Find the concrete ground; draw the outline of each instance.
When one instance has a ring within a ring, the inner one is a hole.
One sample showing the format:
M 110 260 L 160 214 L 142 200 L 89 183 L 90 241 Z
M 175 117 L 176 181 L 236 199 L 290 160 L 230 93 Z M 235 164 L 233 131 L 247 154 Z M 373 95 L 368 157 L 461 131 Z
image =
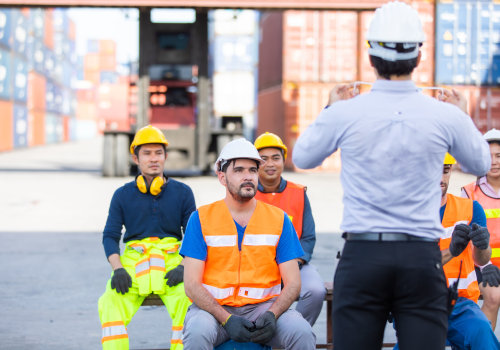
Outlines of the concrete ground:
M 134 178 L 104 178 L 100 175 L 102 139 L 98 139 L 57 145 L 52 145 L 0 153 L 0 239 L 2 243 L 0 262 L 2 277 L 0 284 L 0 349 L 99 349 L 101 332 L 97 310 L 97 300 L 104 290 L 110 271 L 101 244 L 101 235 L 105 222 L 110 199 L 115 189 Z M 337 261 L 335 257 L 343 245 L 339 229 L 342 213 L 342 191 L 338 173 L 287 173 L 286 178 L 307 185 L 318 234 L 313 262 L 325 280 L 331 280 Z M 167 348 L 170 336 L 170 320 L 165 309 L 156 307 L 142 307 L 128 326 L 131 347 L 136 349 Z M 224 190 L 214 177 L 193 177 L 179 179 L 192 187 L 198 206 L 223 198 Z M 319 342 L 326 342 L 326 314 L 325 307 L 314 328 Z M 452 177 L 451 192 L 458 193 L 460 187 L 474 178 L 456 171 Z M 395 340 L 394 331 L 388 326 L 385 339 L 390 342 Z

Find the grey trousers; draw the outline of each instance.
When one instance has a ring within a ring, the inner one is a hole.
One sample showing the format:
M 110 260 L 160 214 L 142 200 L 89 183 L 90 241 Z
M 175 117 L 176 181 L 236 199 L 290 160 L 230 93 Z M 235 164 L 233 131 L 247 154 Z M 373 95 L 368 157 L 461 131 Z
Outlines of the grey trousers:
M 230 339 L 226 331 L 216 319 L 209 313 L 192 304 L 189 308 L 184 321 L 183 338 L 184 350 L 210 350 Z M 271 341 L 266 345 L 277 348 L 283 348 L 287 350 L 304 350 L 315 349 L 316 337 L 310 325 L 299 313 L 294 310 L 287 310 L 277 319 L 277 329 L 275 335 Z M 240 307 L 223 306 L 229 313 L 244 317 L 250 321 L 254 321 L 271 306 L 274 300 L 270 300 L 262 303 L 247 305 Z
M 315 323 L 321 311 L 326 293 L 323 280 L 314 266 L 310 264 L 304 264 L 300 270 L 301 282 L 301 289 L 299 299 L 296 306 L 296 310 L 301 313 L 304 318 L 309 322 L 311 326 Z

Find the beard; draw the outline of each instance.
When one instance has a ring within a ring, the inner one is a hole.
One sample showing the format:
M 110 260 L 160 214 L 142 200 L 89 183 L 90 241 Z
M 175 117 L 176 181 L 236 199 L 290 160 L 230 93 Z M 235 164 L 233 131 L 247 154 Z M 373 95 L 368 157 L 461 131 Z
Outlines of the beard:
M 228 183 L 228 190 L 233 199 L 239 202 L 246 202 L 250 200 L 255 197 L 256 191 L 256 185 L 251 182 L 244 182 L 238 187 L 232 185 L 232 184 Z

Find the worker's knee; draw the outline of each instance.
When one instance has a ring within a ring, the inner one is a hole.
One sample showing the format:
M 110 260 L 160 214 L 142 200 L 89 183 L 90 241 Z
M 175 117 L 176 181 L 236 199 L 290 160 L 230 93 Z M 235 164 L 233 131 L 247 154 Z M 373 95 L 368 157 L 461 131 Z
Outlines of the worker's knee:
M 197 309 L 190 308 L 186 315 L 183 331 L 183 344 L 214 344 L 216 340 L 218 331 L 219 324 L 215 318 L 209 313 L 203 310 L 196 308 Z
M 286 345 L 292 343 L 299 342 L 303 344 L 315 344 L 315 336 L 311 326 L 301 315 L 301 314 L 294 310 L 288 310 L 278 318 L 277 325 L 277 332 L 282 340 L 282 345 Z

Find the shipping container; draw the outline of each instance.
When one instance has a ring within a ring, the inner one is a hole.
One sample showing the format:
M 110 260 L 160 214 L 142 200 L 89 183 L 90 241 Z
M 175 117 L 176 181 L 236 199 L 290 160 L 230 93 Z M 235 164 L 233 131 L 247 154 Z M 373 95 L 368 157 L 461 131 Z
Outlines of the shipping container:
M 45 113 L 45 134 L 46 144 L 50 144 L 62 142 L 63 138 L 63 123 L 62 116 L 52 113 Z
M 70 34 L 70 24 L 70 20 L 68 16 L 68 10 L 64 8 L 56 8 L 53 12 L 53 22 L 54 32 L 61 32 L 69 36 Z M 74 34 L 75 33 L 71 33 L 73 36 Z
M 240 72 L 234 71 L 229 72 L 218 72 L 213 75 L 213 102 L 214 114 L 216 117 L 231 116 L 242 116 L 254 112 L 256 97 L 256 81 L 254 72 L 250 71 L 244 71 Z
M 97 91 L 97 112 L 99 120 L 105 123 L 115 123 L 118 125 L 113 130 L 119 129 L 123 130 L 127 128 L 129 121 L 128 98 L 128 90 L 129 88 L 127 84 L 101 84 Z
M 27 103 L 28 109 L 32 110 L 41 111 L 45 111 L 46 107 L 46 78 L 41 74 L 31 70 L 28 74 L 27 95 Z
M 76 41 L 76 25 L 74 21 L 68 18 L 68 38 L 72 41 Z
M 45 28 L 45 16 L 44 9 L 40 8 L 31 8 L 30 12 L 30 16 L 28 24 L 29 31 L 29 35 L 35 37 L 41 41 L 40 44 L 43 44 L 43 42 L 45 31 L 44 26 Z
M 70 141 L 70 122 L 71 118 L 68 116 L 62 116 L 63 132 L 62 140 L 63 142 L 67 142 Z
M 28 18 L 24 15 L 22 11 L 18 9 L 12 9 L 13 25 L 13 37 L 12 35 L 13 43 L 13 49 L 16 53 L 21 55 L 27 58 L 28 50 Z
M 116 42 L 113 40 L 99 40 L 98 45 L 98 50 L 99 54 L 106 56 L 116 56 Z
M 75 118 L 81 120 L 90 120 L 97 121 L 97 106 L 96 102 L 92 102 L 84 101 L 77 100 L 76 113 Z
M 106 54 L 100 54 L 99 57 L 99 69 L 103 71 L 116 71 L 117 65 L 116 59 L 116 55 Z
M 83 140 L 87 139 L 91 139 L 97 136 L 98 132 L 97 131 L 97 124 L 95 120 L 83 120 L 71 118 L 69 122 L 69 129 L 70 139 L 73 141 Z
M 438 2 L 436 12 L 437 19 L 436 28 L 437 45 L 436 54 L 436 82 L 444 84 L 487 85 L 500 85 L 500 4 L 493 1 L 477 1 L 463 0 L 465 1 Z
M 252 10 L 232 10 L 219 10 L 211 11 L 209 15 L 210 18 L 209 23 L 213 23 L 213 29 L 215 36 L 221 35 L 224 36 L 228 35 L 241 36 L 252 36 L 258 33 L 258 26 L 259 12 Z
M 0 99 L 9 100 L 12 98 L 12 60 L 10 52 L 4 49 L 0 48 Z
M 14 136 L 13 129 L 14 131 L 13 108 L 13 102 L 9 101 L 0 100 L 0 151 L 7 151 L 13 149 L 14 139 L 13 141 Z
M 274 12 L 266 12 L 261 15 L 260 24 L 261 31 L 259 49 L 258 82 L 259 86 L 258 91 L 279 85 L 280 85 L 283 80 L 283 16 L 281 11 Z
M 28 89 L 28 68 L 27 63 L 24 58 L 19 57 L 14 55 L 13 62 L 13 75 L 14 73 L 13 82 L 13 96 L 14 100 L 18 102 L 23 102 L 25 105 L 27 101 Z
M 84 57 L 83 68 L 85 72 L 95 72 L 101 70 L 100 66 L 100 62 L 99 55 L 96 53 L 87 53 Z
M 13 107 L 13 114 L 14 126 L 13 130 L 14 138 L 14 148 L 28 147 L 28 112 L 27 108 L 25 104 L 21 104 L 15 103 Z
M 87 42 L 87 53 L 90 54 L 98 54 L 99 52 L 99 40 L 92 39 Z
M 32 137 L 33 145 L 44 145 L 46 142 L 46 134 L 45 111 L 32 110 L 28 112 L 29 116 L 30 124 L 29 128 L 30 138 Z M 32 125 L 31 123 L 32 120 Z
M 44 47 L 44 70 L 43 72 L 47 78 L 55 79 L 56 78 L 55 69 L 57 59 L 56 58 L 54 52 L 50 49 L 46 47 Z
M 474 86 L 453 86 L 454 89 L 458 90 L 463 94 L 464 94 L 468 101 L 469 114 L 477 127 L 483 133 L 493 128 L 500 129 L 500 88 L 496 87 Z
M 45 58 L 46 50 L 44 47 L 43 43 L 35 37 L 33 39 L 33 66 L 34 68 L 37 72 L 45 75 Z
M 100 83 L 103 84 L 114 84 L 118 83 L 118 73 L 115 71 L 101 71 L 100 74 Z
M 12 18 L 12 9 L 6 8 L 0 8 L 0 45 L 3 45 L 5 47 L 11 47 L 12 29 L 13 25 Z
M 221 36 L 219 35 L 214 37 L 211 42 L 211 46 L 213 50 L 213 72 L 238 71 L 254 71 L 258 58 L 258 40 L 253 36 Z

